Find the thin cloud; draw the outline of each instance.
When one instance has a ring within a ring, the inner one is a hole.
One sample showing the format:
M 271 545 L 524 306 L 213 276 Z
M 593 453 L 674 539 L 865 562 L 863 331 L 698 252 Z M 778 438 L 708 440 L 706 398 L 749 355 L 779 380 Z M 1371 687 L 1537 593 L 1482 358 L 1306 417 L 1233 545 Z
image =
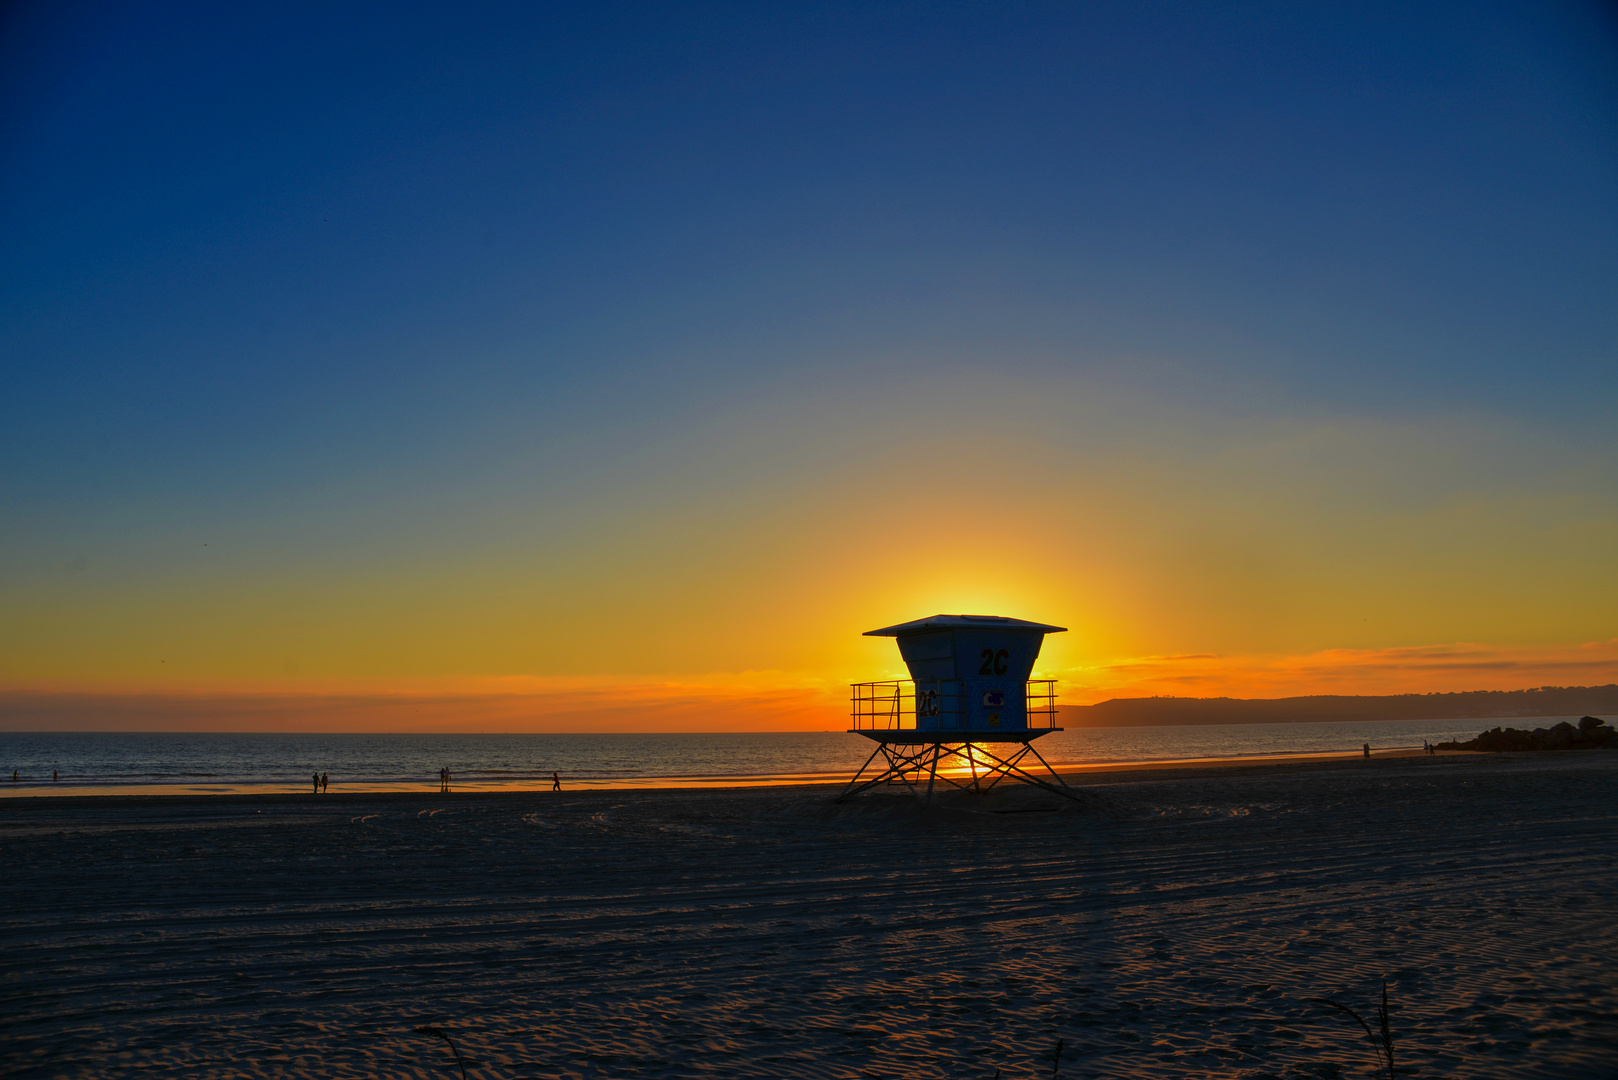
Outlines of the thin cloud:
M 1387 694 L 1522 689 L 1533 685 L 1618 682 L 1618 642 L 1617 638 L 1574 646 L 1514 647 L 1461 643 L 1367 649 L 1330 649 L 1302 655 L 1170 655 L 1139 657 L 1058 674 L 1066 677 L 1070 702 L 1170 693 L 1197 696 L 1274 697 L 1314 694 Z

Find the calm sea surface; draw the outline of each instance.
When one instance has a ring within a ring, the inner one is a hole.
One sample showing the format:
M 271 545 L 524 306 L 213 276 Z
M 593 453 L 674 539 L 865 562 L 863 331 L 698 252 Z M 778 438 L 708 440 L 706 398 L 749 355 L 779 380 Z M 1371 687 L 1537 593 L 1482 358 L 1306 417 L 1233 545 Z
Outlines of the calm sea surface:
M 64 785 L 304 784 L 313 771 L 327 772 L 335 784 L 435 782 L 439 769 L 448 765 L 458 782 L 521 783 L 547 778 L 553 770 L 570 780 L 599 782 L 784 777 L 845 773 L 859 767 L 874 746 L 863 737 L 840 733 L 392 735 L 366 734 L 0 733 L 0 782 L 9 786 L 14 769 L 21 784 L 48 782 L 54 769 Z M 1052 764 L 1098 764 L 1353 751 L 1366 742 L 1381 750 L 1466 738 L 1507 721 L 1481 719 L 1419 722 L 1262 724 L 1070 729 L 1043 737 L 1036 746 Z M 1561 717 L 1514 721 L 1517 726 L 1551 726 Z

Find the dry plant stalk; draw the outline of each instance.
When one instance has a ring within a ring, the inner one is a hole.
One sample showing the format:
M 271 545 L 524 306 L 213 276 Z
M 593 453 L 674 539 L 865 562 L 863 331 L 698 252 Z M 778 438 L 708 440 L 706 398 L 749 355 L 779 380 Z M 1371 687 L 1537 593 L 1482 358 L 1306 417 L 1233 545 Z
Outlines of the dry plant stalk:
M 1395 1066 L 1393 1041 L 1391 1035 L 1387 983 L 1383 980 L 1382 997 L 1377 1016 L 1379 1022 L 1380 1040 L 1369 1024 L 1355 1011 L 1331 999 L 1308 999 L 1314 1002 L 1329 1007 L 1350 1017 L 1360 1025 L 1378 1052 L 1390 1080 L 1395 1080 L 1397 1073 Z
M 431 1036 L 435 1036 L 444 1040 L 451 1050 L 457 1062 L 464 1080 L 466 1080 L 466 1072 L 464 1062 L 458 1050 L 446 1032 L 439 1028 L 430 1026 L 419 1026 L 413 1029 L 414 1033 Z

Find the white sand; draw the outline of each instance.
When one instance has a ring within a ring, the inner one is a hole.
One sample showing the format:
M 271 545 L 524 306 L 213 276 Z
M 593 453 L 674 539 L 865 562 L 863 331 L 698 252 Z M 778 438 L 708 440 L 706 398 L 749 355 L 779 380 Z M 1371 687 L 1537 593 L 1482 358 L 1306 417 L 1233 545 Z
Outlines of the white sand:
M 1054 1044 L 1065 1041 L 1060 1076 L 1374 1076 L 1365 1035 L 1307 1000 L 1330 995 L 1367 1013 L 1388 978 L 1397 1051 L 1418 1077 L 1614 1077 L 1618 1052 L 1618 754 L 1591 752 L 1121 772 L 1084 778 L 1106 803 L 1038 813 L 1051 799 L 1030 789 L 923 811 L 885 795 L 834 808 L 825 788 L 162 798 L 7 799 L 1 802 L 0 1072 L 7 1076 L 459 1076 L 446 1047 L 409 1029 L 438 1023 L 460 1042 L 472 1077 L 791 1076 L 1050 1077 Z

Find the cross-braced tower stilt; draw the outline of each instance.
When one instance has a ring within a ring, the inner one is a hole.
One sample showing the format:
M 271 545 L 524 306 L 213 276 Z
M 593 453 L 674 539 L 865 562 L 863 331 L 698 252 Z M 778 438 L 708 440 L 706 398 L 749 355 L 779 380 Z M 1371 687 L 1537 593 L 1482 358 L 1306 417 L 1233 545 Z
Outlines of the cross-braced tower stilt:
M 902 783 L 926 803 L 939 783 L 984 793 L 1005 779 L 1030 784 L 1073 798 L 1077 798 L 1034 747 L 1034 740 L 1056 730 L 1055 680 L 1029 680 L 1045 635 L 1066 628 L 999 616 L 940 615 L 867 632 L 867 636 L 894 636 L 912 679 L 852 684 L 852 731 L 878 744 L 838 801 L 881 783 Z M 1034 775 L 1024 765 L 1036 760 L 1050 780 Z M 958 774 L 964 766 L 971 780 Z

